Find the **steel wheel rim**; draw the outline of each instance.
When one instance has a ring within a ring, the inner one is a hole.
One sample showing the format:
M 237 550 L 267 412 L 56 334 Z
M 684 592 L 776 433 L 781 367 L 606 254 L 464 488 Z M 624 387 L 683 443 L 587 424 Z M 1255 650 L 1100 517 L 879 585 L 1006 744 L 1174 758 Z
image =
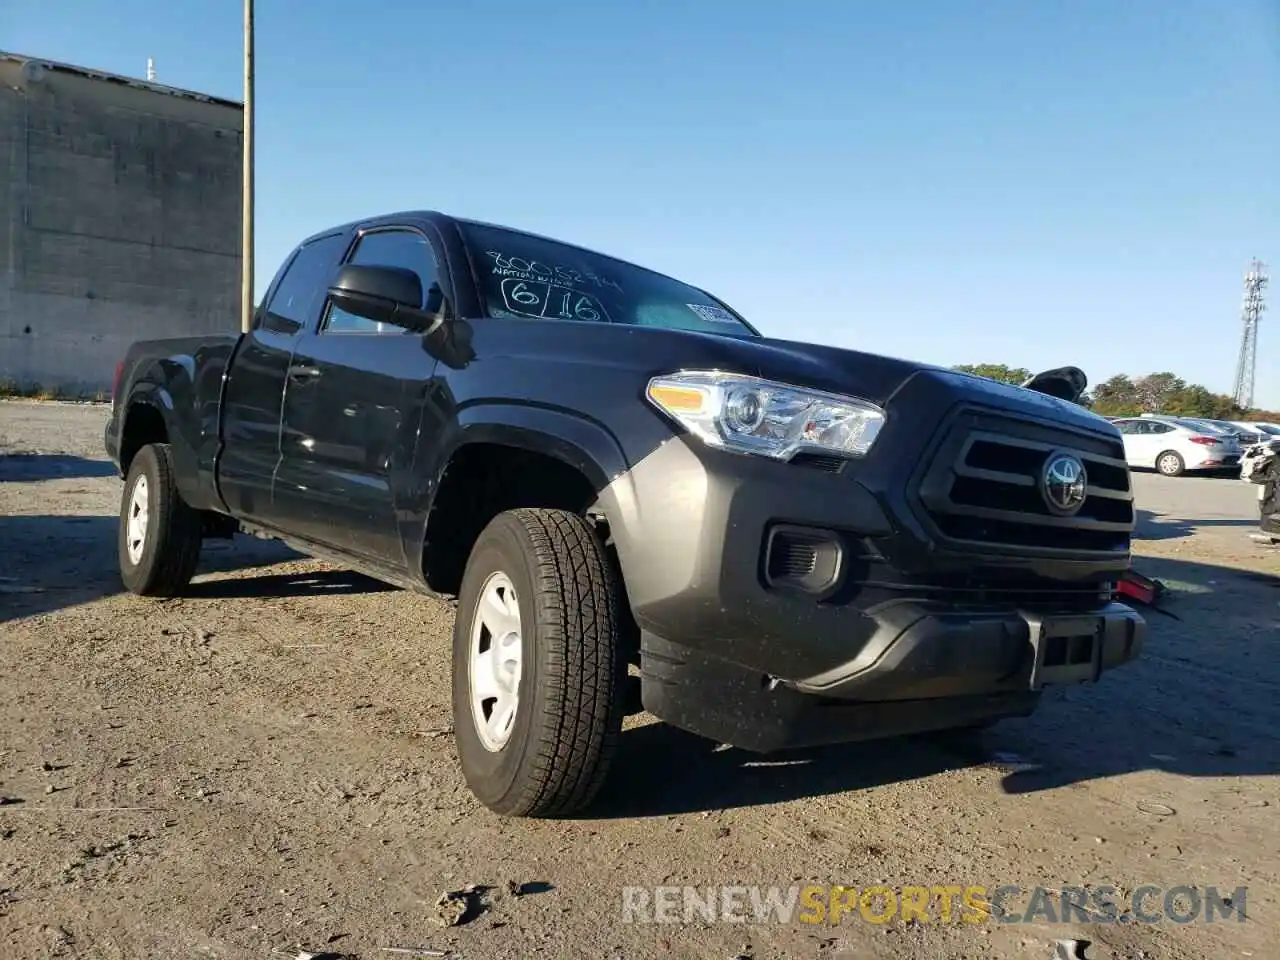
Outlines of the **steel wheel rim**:
M 149 517 L 149 487 L 146 475 L 141 473 L 135 482 L 131 494 L 126 523 L 126 547 L 130 562 L 136 565 L 140 563 L 145 546 Z
M 509 576 L 499 571 L 490 575 L 481 588 L 472 619 L 468 661 L 468 690 L 474 726 L 482 745 L 490 752 L 499 752 L 510 739 L 518 709 L 523 653 L 521 620 L 517 595 Z

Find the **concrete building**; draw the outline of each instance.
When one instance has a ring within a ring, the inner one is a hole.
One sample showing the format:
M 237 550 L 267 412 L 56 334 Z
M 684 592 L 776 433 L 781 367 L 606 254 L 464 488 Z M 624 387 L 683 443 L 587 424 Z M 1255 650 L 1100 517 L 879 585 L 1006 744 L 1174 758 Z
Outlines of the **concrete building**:
M 116 362 L 135 340 L 239 330 L 242 104 L 83 68 L 0 52 L 0 385 L 39 386 L 84 396 L 109 389 Z

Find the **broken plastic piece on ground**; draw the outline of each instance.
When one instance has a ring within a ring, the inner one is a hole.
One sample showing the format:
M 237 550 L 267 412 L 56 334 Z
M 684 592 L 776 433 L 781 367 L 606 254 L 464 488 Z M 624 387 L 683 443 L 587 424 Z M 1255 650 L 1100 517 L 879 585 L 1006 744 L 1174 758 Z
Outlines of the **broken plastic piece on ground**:
M 1160 607 L 1160 602 L 1168 593 L 1168 588 L 1163 582 L 1149 578 L 1131 569 L 1120 577 L 1116 584 L 1116 594 L 1122 598 L 1149 608 L 1158 613 L 1177 620 L 1182 619 L 1175 614 Z
M 1163 583 L 1143 575 L 1131 569 L 1120 577 L 1117 583 L 1117 591 L 1120 595 L 1136 601 L 1144 605 L 1153 606 L 1167 593 L 1167 589 Z

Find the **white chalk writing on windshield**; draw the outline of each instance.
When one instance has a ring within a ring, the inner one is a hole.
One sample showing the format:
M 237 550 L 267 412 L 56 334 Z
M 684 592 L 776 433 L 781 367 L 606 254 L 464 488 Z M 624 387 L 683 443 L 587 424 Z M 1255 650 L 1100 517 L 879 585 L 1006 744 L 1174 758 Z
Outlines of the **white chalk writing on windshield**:
M 498 251 L 488 250 L 485 254 L 494 260 L 493 274 L 506 278 L 512 278 L 530 281 L 547 281 L 574 286 L 593 284 L 598 288 L 611 288 L 622 293 L 622 286 L 612 279 L 600 276 L 590 271 L 581 271 L 574 268 L 561 265 L 548 265 L 536 260 L 523 258 L 502 253 Z
M 566 286 L 554 283 L 523 280 L 517 277 L 505 277 L 501 282 L 501 290 L 505 306 L 513 313 L 529 317 L 591 321 L 609 321 L 608 315 L 600 301 L 590 295 Z

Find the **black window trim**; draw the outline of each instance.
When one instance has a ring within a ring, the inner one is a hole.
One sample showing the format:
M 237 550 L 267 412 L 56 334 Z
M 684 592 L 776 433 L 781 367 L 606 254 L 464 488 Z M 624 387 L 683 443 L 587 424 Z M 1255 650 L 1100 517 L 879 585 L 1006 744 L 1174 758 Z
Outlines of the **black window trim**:
M 381 223 L 356 229 L 342 256 L 338 262 L 338 266 L 350 263 L 360 244 L 366 236 L 381 233 L 414 233 L 422 237 L 436 265 L 437 281 L 444 291 L 444 271 L 436 248 L 427 232 L 417 225 L 406 223 Z M 328 332 L 327 327 L 333 305 L 326 292 L 322 309 L 312 331 L 315 336 L 400 336 L 387 331 L 365 330 L 338 331 Z

